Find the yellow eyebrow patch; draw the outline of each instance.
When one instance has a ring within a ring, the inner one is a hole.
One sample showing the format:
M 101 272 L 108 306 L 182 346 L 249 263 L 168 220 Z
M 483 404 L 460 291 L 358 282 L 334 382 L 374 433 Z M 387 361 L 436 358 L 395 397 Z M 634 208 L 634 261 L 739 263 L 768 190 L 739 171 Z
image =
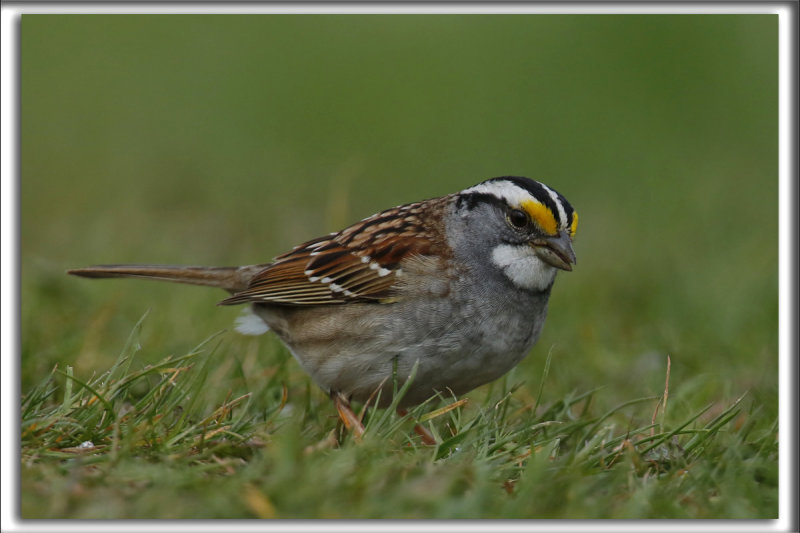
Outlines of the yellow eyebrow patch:
M 572 222 L 570 228 L 570 237 L 574 237 L 575 234 L 577 229 L 578 221 L 578 216 L 577 212 L 573 211 L 572 218 Z
M 542 203 L 528 199 L 523 200 L 520 207 L 528 214 L 535 223 L 547 233 L 551 235 L 556 235 L 558 228 L 558 224 L 552 211 Z

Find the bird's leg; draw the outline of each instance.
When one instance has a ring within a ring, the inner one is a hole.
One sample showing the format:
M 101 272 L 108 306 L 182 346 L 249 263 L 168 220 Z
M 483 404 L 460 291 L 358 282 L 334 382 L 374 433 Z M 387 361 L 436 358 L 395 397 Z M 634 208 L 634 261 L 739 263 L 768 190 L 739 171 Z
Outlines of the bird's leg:
M 330 395 L 333 401 L 341 420 L 347 429 L 352 431 L 358 441 L 361 437 L 365 430 L 364 426 L 358 417 L 351 409 L 348 399 L 338 391 L 331 391 Z
M 419 435 L 423 443 L 427 445 L 436 445 L 437 443 L 435 439 L 431 433 L 423 426 L 421 424 L 415 423 L 414 432 Z M 408 414 L 407 410 L 403 408 L 398 408 L 397 411 L 398 415 L 402 417 Z

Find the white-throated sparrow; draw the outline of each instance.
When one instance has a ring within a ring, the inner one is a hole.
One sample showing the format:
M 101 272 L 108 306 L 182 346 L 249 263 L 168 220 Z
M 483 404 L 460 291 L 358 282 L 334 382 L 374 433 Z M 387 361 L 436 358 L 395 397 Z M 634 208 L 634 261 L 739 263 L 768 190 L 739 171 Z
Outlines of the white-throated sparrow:
M 438 392 L 464 393 L 503 375 L 522 359 L 538 339 L 544 322 L 551 289 L 558 270 L 571 270 L 575 260 L 572 243 L 579 217 L 564 197 L 546 185 L 524 177 L 500 177 L 487 180 L 460 192 L 385 210 L 340 231 L 307 242 L 265 264 L 236 267 L 200 267 L 141 265 L 106 265 L 68 271 L 87 278 L 138 277 L 218 287 L 233 293 L 221 305 L 250 303 L 256 315 L 274 331 L 316 383 L 331 394 L 341 411 L 347 399 L 364 401 L 380 388 L 380 405 L 391 402 L 393 370 L 402 383 L 418 362 L 416 375 L 401 403 L 414 406 Z

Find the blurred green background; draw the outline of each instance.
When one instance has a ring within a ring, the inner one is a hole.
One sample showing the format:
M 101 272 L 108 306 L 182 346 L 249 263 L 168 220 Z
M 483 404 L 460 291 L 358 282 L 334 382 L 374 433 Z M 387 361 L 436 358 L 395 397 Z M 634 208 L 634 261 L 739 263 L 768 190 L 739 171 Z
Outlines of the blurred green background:
M 148 308 L 143 359 L 185 352 L 215 331 L 230 327 L 239 310 L 214 306 L 225 294 L 195 287 L 128 281 L 94 282 L 65 276 L 65 269 L 93 264 L 134 262 L 225 265 L 263 262 L 297 244 L 390 206 L 453 192 L 494 176 L 514 174 L 540 179 L 566 196 L 580 213 L 576 271 L 559 276 L 542 340 L 512 376 L 535 392 L 548 351 L 554 357 L 544 397 L 606 385 L 602 403 L 662 393 L 666 354 L 672 357 L 671 393 L 690 410 L 705 401 L 725 402 L 749 390 L 766 416 L 777 413 L 778 236 L 777 195 L 777 15 L 632 15 L 240 16 L 23 16 L 21 26 L 21 303 L 22 393 L 58 364 L 74 364 L 76 376 L 100 372 L 113 361 L 134 323 Z M 234 352 L 242 341 L 231 332 L 225 340 Z

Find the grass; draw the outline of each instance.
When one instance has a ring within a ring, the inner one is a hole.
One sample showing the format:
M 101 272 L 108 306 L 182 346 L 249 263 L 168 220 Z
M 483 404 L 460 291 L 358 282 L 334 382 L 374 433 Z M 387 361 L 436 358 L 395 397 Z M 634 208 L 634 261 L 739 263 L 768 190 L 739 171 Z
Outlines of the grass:
M 763 417 L 748 395 L 726 403 L 715 403 L 679 416 L 668 410 L 669 381 L 662 395 L 634 398 L 605 409 L 603 388 L 572 392 L 558 399 L 548 399 L 548 368 L 559 365 L 549 357 L 536 397 L 522 394 L 512 375 L 466 403 L 449 398 L 435 399 L 401 416 L 392 409 L 366 411 L 366 434 L 357 441 L 337 427 L 333 406 L 294 371 L 285 372 L 286 354 L 274 349 L 266 368 L 271 375 L 255 390 L 245 391 L 246 362 L 238 361 L 221 373 L 212 360 L 233 355 L 224 334 L 212 336 L 184 355 L 166 357 L 151 365 L 137 361 L 145 317 L 138 322 L 113 366 L 95 376 L 76 376 L 73 367 L 55 368 L 22 399 L 22 515 L 26 518 L 709 518 L 775 517 L 777 512 L 777 421 Z M 424 445 L 412 429 L 417 421 L 435 435 L 436 445 Z
M 777 22 L 776 16 L 499 16 L 73 17 L 24 15 L 21 25 L 20 304 L 21 513 L 23 518 L 381 518 L 777 518 L 778 413 Z M 335 409 L 271 333 L 255 339 L 228 332 L 240 310 L 216 305 L 223 293 L 194 287 L 130 281 L 91 281 L 65 276 L 66 269 L 101 263 L 256 264 L 386 207 L 461 190 L 488 177 L 523 174 L 557 188 L 579 211 L 575 271 L 558 275 L 542 337 L 526 359 L 503 378 L 460 397 L 437 399 L 400 417 L 394 410 L 368 410 L 362 442 L 344 434 L 337 448 Z M 425 446 L 413 429 L 416 421 L 428 428 L 438 443 Z

